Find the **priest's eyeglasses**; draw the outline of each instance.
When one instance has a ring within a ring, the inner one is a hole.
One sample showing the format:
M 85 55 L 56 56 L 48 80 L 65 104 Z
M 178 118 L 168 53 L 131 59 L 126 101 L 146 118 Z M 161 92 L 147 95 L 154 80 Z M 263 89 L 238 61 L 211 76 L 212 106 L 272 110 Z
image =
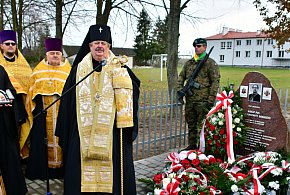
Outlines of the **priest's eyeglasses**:
M 12 45 L 10 46 L 15 46 L 17 44 L 14 42 L 6 42 L 2 43 L 5 44 L 7 46 Z

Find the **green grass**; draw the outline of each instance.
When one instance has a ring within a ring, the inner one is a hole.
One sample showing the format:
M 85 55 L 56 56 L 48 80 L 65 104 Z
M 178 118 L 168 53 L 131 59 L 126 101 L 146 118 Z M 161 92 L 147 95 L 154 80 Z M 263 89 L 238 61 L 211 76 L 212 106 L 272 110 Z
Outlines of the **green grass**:
M 259 68 L 250 68 L 234 67 L 220 66 L 221 78 L 221 87 L 226 86 L 231 83 L 235 84 L 235 89 L 239 86 L 242 81 L 244 77 L 248 72 L 257 71 L 265 75 L 270 81 L 272 85 L 276 90 L 281 89 L 288 89 L 290 86 L 290 69 L 281 69 Z M 160 68 L 133 68 L 133 71 L 141 81 L 141 91 L 145 91 L 166 90 L 167 88 L 167 82 L 166 69 L 163 69 L 163 82 L 160 81 Z M 179 67 L 178 72 L 182 71 Z

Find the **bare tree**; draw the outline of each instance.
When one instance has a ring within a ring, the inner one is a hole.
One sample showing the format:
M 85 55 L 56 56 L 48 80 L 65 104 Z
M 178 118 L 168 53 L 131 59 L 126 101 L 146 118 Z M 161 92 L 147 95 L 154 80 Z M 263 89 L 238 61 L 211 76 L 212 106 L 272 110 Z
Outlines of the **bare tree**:
M 70 0 L 66 1 L 60 0 L 55 0 L 55 21 L 56 37 L 58 38 L 62 38 L 68 25 L 71 21 L 72 18 L 71 17 L 73 14 L 75 10 L 75 8 L 78 2 L 78 0 Z M 63 23 L 63 18 L 65 21 L 65 23 Z M 82 11 L 85 13 L 85 10 Z
M 184 3 L 181 3 L 181 0 L 170 0 L 170 7 L 168 8 L 166 4 L 165 0 L 162 0 L 163 5 L 160 5 L 149 0 L 142 0 L 132 1 L 126 0 L 116 1 L 118 0 L 110 1 L 112 0 L 105 1 L 105 6 L 103 5 L 104 1 L 98 0 L 97 3 L 97 24 L 107 24 L 107 20 L 111 10 L 115 8 L 119 9 L 119 10 L 123 11 L 131 16 L 137 12 L 134 6 L 136 6 L 135 2 L 139 3 L 143 8 L 147 6 L 152 6 L 156 8 L 156 9 L 165 8 L 167 16 L 166 15 L 168 25 L 167 56 L 167 68 L 168 88 L 171 92 L 175 87 L 178 77 L 177 69 L 178 61 L 178 54 L 179 32 L 179 27 L 181 14 L 191 0 L 185 0 Z M 106 9 L 102 10 L 103 6 Z
M 22 50 L 23 37 L 23 33 L 24 29 L 28 26 L 33 25 L 36 23 L 42 23 L 42 19 L 40 18 L 37 19 L 30 23 L 29 24 L 30 20 L 25 20 L 26 17 L 30 15 L 30 13 L 38 9 L 35 9 L 38 1 L 36 0 L 21 0 L 15 1 L 17 0 L 6 1 L 2 0 L 1 3 L 1 9 L 3 9 L 1 12 L 2 20 L 1 24 L 2 26 L 1 28 L 3 29 L 8 26 L 12 29 L 17 32 L 17 34 L 18 42 L 17 40 L 19 50 Z M 37 34 L 37 31 L 33 32 Z
M 164 0 L 163 0 L 163 4 L 167 13 L 168 34 L 167 47 L 167 70 L 168 90 L 171 92 L 175 87 L 176 82 L 177 84 L 178 74 L 177 70 L 178 60 L 178 51 L 179 35 L 180 37 L 179 30 L 181 12 L 187 7 L 187 5 L 190 1 L 191 0 L 187 0 L 182 4 L 181 5 L 181 0 L 170 0 L 170 8 L 168 9 Z
M 62 7 L 63 1 L 61 0 L 55 0 L 55 21 L 56 33 L 56 37 L 58 38 L 62 38 L 63 34 L 62 27 L 62 11 L 63 5 Z
M 18 36 L 18 41 L 17 41 L 19 50 L 20 49 L 22 49 L 22 26 L 23 8 L 23 0 L 19 0 L 18 3 L 18 13 L 17 10 L 17 5 L 16 0 L 11 0 L 11 10 L 13 25 L 13 30 L 17 32 Z
M 39 1 L 37 2 L 38 6 L 42 11 L 46 13 L 45 18 L 46 19 L 50 21 L 52 23 L 54 23 L 55 31 L 55 37 L 60 38 L 62 38 L 65 32 L 67 26 L 71 20 L 71 16 L 75 10 L 74 10 L 78 1 L 79 0 L 47 0 L 45 1 Z

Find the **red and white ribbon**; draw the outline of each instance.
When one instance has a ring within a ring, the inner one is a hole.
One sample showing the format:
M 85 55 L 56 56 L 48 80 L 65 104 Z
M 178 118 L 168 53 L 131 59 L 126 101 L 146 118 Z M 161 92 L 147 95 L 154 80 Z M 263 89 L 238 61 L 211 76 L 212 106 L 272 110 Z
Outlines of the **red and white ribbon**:
M 177 152 L 174 152 L 170 153 L 167 157 L 165 161 L 168 162 L 172 162 L 172 165 L 175 165 L 179 163 L 180 161 L 179 154 Z
M 282 162 L 282 166 L 283 170 L 289 169 L 290 164 L 286 161 L 284 160 L 282 160 L 281 164 Z
M 281 169 L 282 171 L 282 169 L 274 165 L 269 165 L 265 166 L 262 166 L 261 169 L 268 169 L 262 173 L 259 177 L 260 181 L 262 179 L 272 171 L 275 169 Z
M 217 95 L 216 100 L 218 101 L 215 106 L 215 107 L 212 108 L 207 115 L 206 118 L 210 117 L 211 115 L 219 110 L 223 107 L 225 107 L 226 110 L 225 115 L 226 119 L 227 139 L 226 150 L 227 148 L 228 161 L 229 163 L 233 163 L 235 160 L 233 146 L 233 138 L 232 119 L 232 113 L 231 108 L 230 106 L 233 101 L 231 98 L 235 96 L 234 95 L 233 91 L 230 91 L 228 95 L 226 91 L 221 92 L 223 93 Z M 200 150 L 203 151 L 204 151 L 205 146 L 204 129 L 203 127 L 200 134 Z
M 205 140 L 204 133 L 204 129 L 206 122 L 206 118 L 204 121 L 203 119 L 203 124 L 200 134 L 200 139 L 199 150 L 202 152 L 206 151 L 205 150 Z
M 254 190 L 253 195 L 258 195 L 262 194 L 264 189 L 260 182 L 259 178 L 258 177 L 258 171 L 260 168 L 258 167 L 256 167 L 252 169 L 251 172 L 253 179 Z
M 222 192 L 216 188 L 212 186 L 209 186 L 210 191 L 210 195 L 215 195 L 222 194 Z
M 180 190 L 179 186 L 180 182 L 174 179 L 173 178 L 172 182 L 167 185 L 164 190 L 160 192 L 160 195 L 178 195 L 178 193 Z
M 234 95 L 233 91 L 230 91 L 228 95 L 226 91 L 224 91 L 220 94 L 217 94 L 216 99 L 218 101 L 215 106 L 215 107 L 212 108 L 207 115 L 207 118 L 213 114 L 214 113 L 221 109 L 223 106 L 227 108 L 227 106 L 228 108 L 233 101 L 231 98 L 235 96 Z

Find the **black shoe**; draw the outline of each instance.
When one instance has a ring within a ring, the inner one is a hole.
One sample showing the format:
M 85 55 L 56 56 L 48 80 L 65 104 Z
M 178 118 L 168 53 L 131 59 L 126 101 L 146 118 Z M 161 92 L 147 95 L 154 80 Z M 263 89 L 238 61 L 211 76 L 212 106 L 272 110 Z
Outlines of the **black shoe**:
M 197 148 L 196 144 L 190 144 L 190 145 L 183 149 L 184 150 L 193 150 L 197 149 Z

